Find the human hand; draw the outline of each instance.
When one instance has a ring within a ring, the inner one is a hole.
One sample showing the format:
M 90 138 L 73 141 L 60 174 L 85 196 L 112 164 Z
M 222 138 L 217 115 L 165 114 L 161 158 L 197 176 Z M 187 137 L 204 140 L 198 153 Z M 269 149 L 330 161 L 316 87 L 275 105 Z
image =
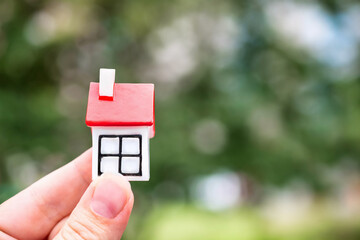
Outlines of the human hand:
M 75 240 L 78 239 L 120 239 L 126 227 L 133 205 L 134 199 L 130 184 L 124 177 L 105 174 L 91 182 L 91 150 L 88 150 L 73 161 L 44 177 L 29 187 L 0 205 L 0 239 L 5 240 L 24 239 L 28 240 L 37 239 Z

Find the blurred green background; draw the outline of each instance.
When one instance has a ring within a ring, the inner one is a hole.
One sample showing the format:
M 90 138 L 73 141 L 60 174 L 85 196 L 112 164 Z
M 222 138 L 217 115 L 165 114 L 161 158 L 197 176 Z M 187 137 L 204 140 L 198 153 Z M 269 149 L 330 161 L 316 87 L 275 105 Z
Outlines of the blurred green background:
M 84 123 L 89 82 L 98 81 L 99 67 L 116 68 L 116 82 L 150 82 L 156 85 L 156 136 L 151 141 L 151 182 L 132 183 L 136 202 L 124 239 L 147 240 L 183 239 L 230 240 L 311 240 L 360 239 L 360 5 L 358 1 L 344 0 L 311 1 L 251 0 L 176 0 L 172 1 L 156 0 L 67 0 L 62 1 L 26 0 L 22 1 L 0 0 L 0 203 L 41 177 L 74 158 L 91 146 L 91 131 Z

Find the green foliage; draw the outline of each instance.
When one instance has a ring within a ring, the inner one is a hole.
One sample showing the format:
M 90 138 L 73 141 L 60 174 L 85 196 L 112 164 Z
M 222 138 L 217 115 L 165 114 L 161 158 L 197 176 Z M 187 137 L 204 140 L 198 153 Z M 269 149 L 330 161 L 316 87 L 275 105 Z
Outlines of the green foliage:
M 211 213 L 199 209 L 193 206 L 186 206 L 177 204 L 173 204 L 160 208 L 155 208 L 148 217 L 144 223 L 144 227 L 136 239 L 162 240 L 167 239 L 171 236 L 173 240 L 187 239 L 191 240 L 200 239 L 216 240 L 220 239 L 225 240 L 298 240 L 352 239 L 359 239 L 358 224 L 349 224 L 345 226 L 319 211 L 312 212 L 301 224 L 278 226 L 274 222 L 264 219 L 258 211 L 252 208 L 222 213 Z M 129 231 L 127 236 L 131 238 L 131 231 Z

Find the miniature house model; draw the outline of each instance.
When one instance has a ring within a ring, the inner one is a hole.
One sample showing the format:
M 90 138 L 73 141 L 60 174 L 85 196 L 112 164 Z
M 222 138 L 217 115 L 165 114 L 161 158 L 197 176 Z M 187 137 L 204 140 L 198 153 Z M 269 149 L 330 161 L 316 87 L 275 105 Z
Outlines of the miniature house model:
M 86 118 L 86 123 L 92 130 L 92 143 L 93 147 L 92 164 L 92 173 L 93 179 L 106 172 L 121 174 L 131 181 L 148 181 L 150 176 L 149 167 L 149 139 L 153 137 L 155 133 L 154 116 L 154 84 L 119 84 L 115 83 L 115 69 L 100 69 L 100 78 L 99 83 L 90 82 L 90 85 Z

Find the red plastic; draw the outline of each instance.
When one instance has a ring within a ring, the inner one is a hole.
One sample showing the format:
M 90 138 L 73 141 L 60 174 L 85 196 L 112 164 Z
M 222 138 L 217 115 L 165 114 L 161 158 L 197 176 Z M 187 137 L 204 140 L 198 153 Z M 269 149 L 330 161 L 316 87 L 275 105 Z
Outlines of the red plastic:
M 99 99 L 99 83 L 91 82 L 90 86 L 86 118 L 86 124 L 91 127 L 94 126 L 152 126 L 150 137 L 155 136 L 154 95 L 154 84 L 119 84 L 115 83 L 114 90 L 114 96 L 112 101 Z
M 99 100 L 102 100 L 113 101 L 113 96 L 99 96 Z

